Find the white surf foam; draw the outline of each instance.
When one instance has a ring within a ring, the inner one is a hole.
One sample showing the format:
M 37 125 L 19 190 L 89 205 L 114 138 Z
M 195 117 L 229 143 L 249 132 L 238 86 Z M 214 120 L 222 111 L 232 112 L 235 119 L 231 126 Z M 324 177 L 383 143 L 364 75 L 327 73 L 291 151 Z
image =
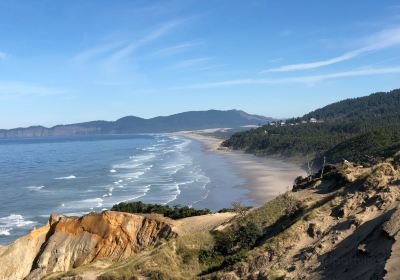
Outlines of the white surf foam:
M 114 169 L 109 170 L 110 173 L 114 173 L 118 172 Z
M 35 224 L 37 223 L 29 220 L 25 220 L 25 219 L 22 215 L 18 214 L 11 214 L 8 216 L 0 218 L 0 225 L 3 229 L 3 235 L 4 235 L 15 227 L 21 228 L 30 227 Z
M 25 188 L 31 191 L 39 191 L 43 189 L 44 188 L 46 187 L 44 186 L 29 186 Z
M 71 176 L 62 177 L 54 178 L 57 180 L 67 180 L 76 179 L 76 176 L 74 175 L 69 175 Z
M 9 236 L 10 234 L 11 229 L 9 228 L 4 227 L 0 227 L 0 236 Z
M 85 204 L 92 207 L 99 207 L 103 206 L 103 199 L 101 198 L 93 198 L 89 199 L 86 199 L 81 201 L 81 203 Z
M 140 166 L 144 164 L 142 163 L 130 162 L 126 162 L 124 163 L 114 164 L 112 167 L 116 169 L 132 169 Z
M 175 147 L 179 150 L 183 150 L 186 146 L 192 142 L 191 140 L 182 138 L 178 138 L 175 140 L 180 140 L 181 142 L 179 143 L 174 145 L 174 147 Z
M 131 157 L 129 158 L 135 162 L 144 162 L 152 159 L 156 157 L 156 155 L 152 153 L 148 154 L 142 155 L 129 156 Z
M 146 173 L 142 171 L 137 171 L 139 172 L 128 173 L 124 174 L 120 174 L 118 177 L 122 178 L 126 178 L 131 181 L 135 179 L 137 179 L 144 174 Z M 116 185 L 117 184 L 119 184 L 123 182 L 123 180 L 119 180 L 122 182 L 117 181 Z

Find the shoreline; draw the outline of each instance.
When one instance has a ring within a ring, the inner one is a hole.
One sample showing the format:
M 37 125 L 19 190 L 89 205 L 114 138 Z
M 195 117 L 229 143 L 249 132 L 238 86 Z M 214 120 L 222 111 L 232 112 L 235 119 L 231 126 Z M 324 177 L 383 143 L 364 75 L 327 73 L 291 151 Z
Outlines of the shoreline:
M 245 183 L 241 187 L 245 188 L 248 192 L 247 196 L 256 202 L 259 206 L 281 194 L 291 189 L 295 178 L 299 176 L 305 176 L 306 172 L 299 166 L 293 163 L 280 160 L 257 156 L 239 151 L 235 151 L 228 149 L 220 148 L 220 144 L 224 141 L 214 137 L 201 134 L 200 131 L 183 131 L 170 134 L 188 138 L 201 143 L 206 152 L 221 154 L 229 163 L 232 167 L 234 172 L 244 179 Z

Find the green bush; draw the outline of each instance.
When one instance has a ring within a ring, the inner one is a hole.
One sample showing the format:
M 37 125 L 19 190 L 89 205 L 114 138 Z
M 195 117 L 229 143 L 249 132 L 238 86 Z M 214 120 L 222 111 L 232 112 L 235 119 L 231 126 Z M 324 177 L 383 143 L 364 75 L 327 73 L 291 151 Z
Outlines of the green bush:
M 223 208 L 218 211 L 218 213 L 222 213 L 233 212 L 231 213 L 237 212 L 237 209 L 236 209 L 232 207 L 233 208 Z M 247 211 L 251 209 L 253 207 L 249 206 L 243 206 L 244 210 Z
M 136 202 L 120 203 L 114 206 L 110 209 L 113 211 L 132 213 L 143 213 L 148 214 L 152 213 L 161 214 L 172 219 L 178 219 L 195 216 L 210 214 L 213 213 L 208 209 L 200 209 L 202 210 L 192 208 L 185 206 L 177 205 L 172 207 L 168 205 L 150 204 L 146 204 L 140 201 Z
M 262 236 L 262 232 L 255 223 L 249 221 L 246 225 L 233 227 L 223 231 L 217 231 L 213 233 L 215 242 L 214 247 L 210 250 L 203 250 L 199 252 L 199 262 L 206 265 L 208 267 L 202 274 L 206 274 L 214 272 L 224 268 L 230 267 L 237 263 L 246 259 L 248 251 L 256 245 L 258 239 Z

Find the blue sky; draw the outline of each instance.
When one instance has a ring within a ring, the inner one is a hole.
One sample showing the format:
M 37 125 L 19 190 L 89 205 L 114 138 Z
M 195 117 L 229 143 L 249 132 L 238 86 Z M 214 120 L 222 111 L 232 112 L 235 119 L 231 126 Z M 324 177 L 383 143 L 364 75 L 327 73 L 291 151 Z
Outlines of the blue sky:
M 242 0 L 122 1 L 58 1 L 0 0 L 0 128 L 6 128 L 38 124 L 49 125 L 101 119 L 113 120 L 126 115 L 150 117 L 192 110 L 237 108 L 253 113 L 276 117 L 288 117 L 297 116 L 335 101 L 400 87 L 400 1 L 348 0 L 322 1 L 318 0 L 296 1 L 283 0 L 277 1 Z

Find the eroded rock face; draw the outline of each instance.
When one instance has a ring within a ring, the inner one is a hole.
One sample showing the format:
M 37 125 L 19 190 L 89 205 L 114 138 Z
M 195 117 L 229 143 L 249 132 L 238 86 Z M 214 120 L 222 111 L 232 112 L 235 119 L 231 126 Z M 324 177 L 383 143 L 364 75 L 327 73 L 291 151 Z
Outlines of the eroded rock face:
M 29 234 L 25 236 L 20 238 L 13 243 L 6 247 L 1 248 L 0 253 L 0 279 L 14 279 L 12 280 L 22 279 L 30 273 L 34 259 L 39 254 L 41 246 L 45 242 L 48 231 L 50 227 L 46 226 L 39 229 L 33 231 Z
M 52 215 L 48 226 L 41 229 L 40 233 L 30 237 L 26 236 L 18 240 L 8 247 L 0 256 L 0 262 L 3 267 L 8 267 L 7 271 L 0 271 L 0 279 L 40 279 L 45 275 L 53 272 L 66 271 L 72 268 L 87 264 L 99 259 L 106 258 L 117 260 L 125 259 L 135 253 L 139 252 L 148 246 L 154 245 L 161 241 L 175 237 L 176 233 L 172 231 L 172 226 L 166 222 L 138 215 L 116 212 L 107 211 L 100 213 L 93 213 L 80 217 L 68 217 L 61 215 Z M 17 266 L 11 265 L 14 258 L 19 260 Z

